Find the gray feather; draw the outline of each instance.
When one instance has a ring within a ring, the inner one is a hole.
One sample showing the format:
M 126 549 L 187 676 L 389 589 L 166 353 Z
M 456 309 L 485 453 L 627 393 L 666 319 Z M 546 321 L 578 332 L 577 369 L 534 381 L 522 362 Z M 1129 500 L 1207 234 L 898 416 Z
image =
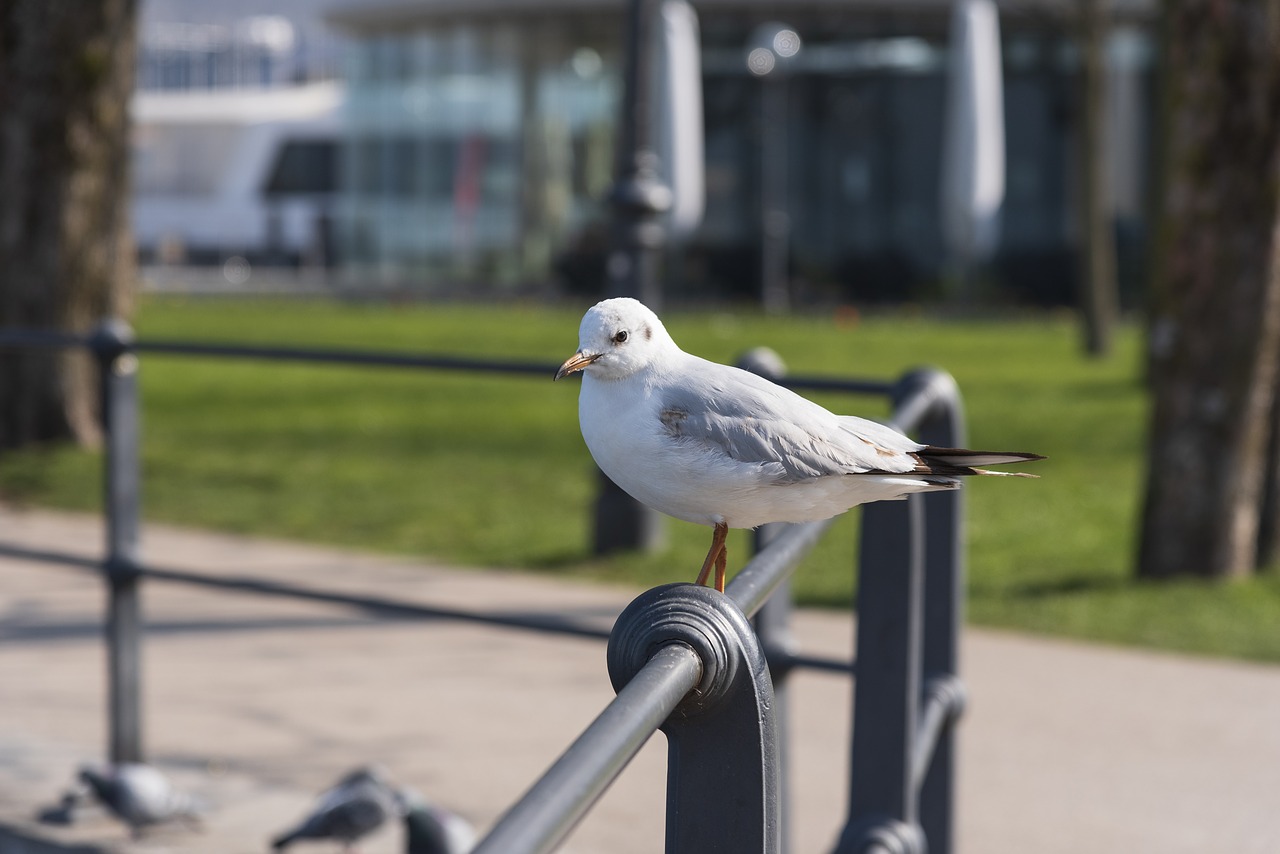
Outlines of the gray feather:
M 719 389 L 712 395 L 696 394 L 680 386 L 666 391 L 660 413 L 663 428 L 672 438 L 701 443 L 725 453 L 737 461 L 759 464 L 778 483 L 792 483 L 818 477 L 873 472 L 907 473 L 913 469 L 915 462 L 903 455 L 922 447 L 885 426 L 853 416 L 835 416 L 810 401 L 745 371 L 736 371 L 734 388 Z M 805 428 L 797 426 L 797 412 L 804 414 Z

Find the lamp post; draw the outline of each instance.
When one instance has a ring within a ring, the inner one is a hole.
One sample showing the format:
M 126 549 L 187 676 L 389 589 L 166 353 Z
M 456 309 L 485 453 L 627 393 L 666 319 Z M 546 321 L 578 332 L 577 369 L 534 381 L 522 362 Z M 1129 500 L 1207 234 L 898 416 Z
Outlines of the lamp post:
M 787 168 L 789 127 L 786 68 L 801 50 L 802 42 L 795 30 L 781 23 L 771 22 L 756 27 L 747 46 L 746 64 L 749 72 L 761 80 L 761 301 L 766 313 L 779 313 L 789 309 L 791 297 L 788 270 L 790 223 Z
M 608 290 L 611 295 L 635 297 L 659 312 L 662 292 L 656 269 L 665 237 L 660 217 L 672 204 L 672 191 L 658 178 L 658 157 L 655 151 L 651 118 L 653 34 L 660 0 L 629 0 L 626 32 L 624 84 L 615 172 L 616 179 L 609 196 L 613 214 L 612 242 L 607 264 Z M 601 472 L 594 518 L 594 553 L 602 554 L 617 550 L 653 550 L 659 547 L 665 534 L 660 515 L 636 501 Z
M 653 39 L 657 8 L 662 0 L 629 0 L 625 48 L 626 60 L 614 185 L 609 196 L 613 214 L 613 236 L 607 271 L 610 291 L 614 295 L 635 297 L 657 312 L 661 310 L 661 288 L 657 276 L 657 261 L 666 236 L 659 216 L 672 205 L 672 191 L 659 178 L 651 116 Z

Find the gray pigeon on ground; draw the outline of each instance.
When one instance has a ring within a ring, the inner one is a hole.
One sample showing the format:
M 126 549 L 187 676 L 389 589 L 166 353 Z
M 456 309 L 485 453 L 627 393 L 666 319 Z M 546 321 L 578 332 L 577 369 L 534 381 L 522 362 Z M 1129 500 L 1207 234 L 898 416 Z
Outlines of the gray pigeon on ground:
M 348 852 L 354 842 L 379 828 L 389 819 L 402 813 L 394 791 L 386 781 L 380 769 L 371 767 L 359 769 L 348 774 L 330 789 L 320 795 L 315 808 L 299 825 L 274 839 L 271 846 L 278 851 L 299 840 L 323 840 L 330 839 L 340 842 Z
M 415 791 L 407 788 L 399 790 L 398 797 L 401 804 L 406 835 L 406 854 L 467 854 L 475 847 L 477 836 L 473 826 L 463 818 L 440 806 L 428 803 Z
M 200 803 L 190 795 L 175 788 L 164 775 L 152 766 L 141 763 L 119 763 L 100 769 L 85 767 L 81 769 L 79 777 L 103 806 L 127 824 L 136 838 L 144 827 L 172 821 L 198 822 L 202 811 Z

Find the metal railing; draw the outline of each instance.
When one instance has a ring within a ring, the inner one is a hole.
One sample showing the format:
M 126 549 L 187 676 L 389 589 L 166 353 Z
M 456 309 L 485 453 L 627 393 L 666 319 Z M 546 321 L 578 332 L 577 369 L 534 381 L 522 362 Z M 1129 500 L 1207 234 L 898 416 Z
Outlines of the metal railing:
M 618 696 L 479 843 L 478 854 L 554 851 L 655 731 L 663 730 L 669 741 L 667 852 L 785 852 L 785 729 L 788 675 L 796 666 L 854 672 L 854 664 L 811 657 L 795 651 L 789 632 L 789 577 L 830 523 L 763 527 L 756 535 L 757 553 L 721 594 L 689 584 L 669 584 L 645 592 L 622 612 L 608 638 L 608 670 Z M 854 694 L 848 807 L 836 853 L 952 851 L 954 755 L 954 727 L 966 699 L 957 671 L 957 645 L 963 610 L 962 491 L 947 491 L 865 506 L 858 559 L 857 688 Z M 88 337 L 24 330 L 0 330 L 0 349 L 87 347 L 99 365 L 103 395 L 106 549 L 100 569 L 108 587 L 107 608 L 109 755 L 113 762 L 142 761 L 139 582 L 146 578 L 337 602 L 379 613 L 473 620 L 513 628 L 603 637 L 599 631 L 560 617 L 509 617 L 407 604 L 374 597 L 323 592 L 255 579 L 219 579 L 144 564 L 137 550 L 140 515 L 138 353 L 550 375 L 555 366 L 405 354 L 135 340 L 126 324 L 109 320 Z M 954 447 L 965 444 L 960 396 L 948 374 L 922 369 L 892 383 L 773 377 L 792 387 L 889 395 L 895 405 L 891 423 L 931 444 Z M 25 556 L 81 565 L 84 559 L 44 552 Z

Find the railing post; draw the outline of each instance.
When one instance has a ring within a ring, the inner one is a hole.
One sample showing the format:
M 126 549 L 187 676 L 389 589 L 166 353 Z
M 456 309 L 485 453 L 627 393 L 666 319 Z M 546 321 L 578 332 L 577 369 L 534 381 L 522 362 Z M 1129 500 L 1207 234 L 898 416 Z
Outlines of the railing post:
M 792 583 L 789 577 L 781 582 L 753 619 L 758 641 L 767 663 L 774 693 L 773 712 L 776 724 L 778 782 L 779 852 L 785 854 L 791 850 L 791 793 L 789 740 L 790 736 L 789 692 L 787 687 L 790 673 L 794 666 L 792 658 L 795 652 L 795 641 L 791 633 Z M 760 527 L 753 532 L 753 551 L 758 554 L 786 529 L 785 524 L 771 523 Z
M 791 579 L 789 575 L 778 587 L 754 617 L 753 621 L 760 644 L 768 663 L 774 691 L 774 713 L 777 721 L 779 756 L 779 811 L 781 828 L 780 851 L 784 854 L 790 850 L 790 836 L 789 721 L 787 681 L 793 666 L 792 657 L 795 652 L 795 642 L 790 630 L 792 606 Z M 736 363 L 739 367 L 775 382 L 780 381 L 786 372 L 785 363 L 775 351 L 766 347 L 756 347 L 744 353 Z M 775 523 L 761 526 L 752 533 L 753 552 L 758 554 L 785 529 L 786 525 Z
M 772 687 L 765 658 L 748 620 L 731 599 L 708 588 L 682 583 L 659 586 L 641 595 L 624 610 L 610 639 L 608 655 L 610 678 L 619 691 L 659 648 L 681 643 L 694 649 L 703 663 L 702 680 L 661 727 L 669 740 L 666 854 L 778 854 L 780 848 L 779 781 L 776 720 L 773 711 Z
M 923 552 L 923 505 L 919 495 L 900 501 L 875 503 L 863 507 L 857 600 L 857 676 L 855 681 L 850 793 L 848 820 L 837 847 L 839 854 L 886 851 L 895 854 L 924 854 L 926 846 L 918 821 L 912 769 L 915 751 L 921 683 Z
M 965 606 L 964 521 L 964 489 L 924 495 L 926 529 L 923 669 L 928 703 L 938 703 L 946 716 L 942 728 L 932 746 L 931 757 L 919 782 L 920 821 L 933 854 L 949 854 L 954 848 L 955 721 L 963 710 L 966 695 L 959 677 L 959 646 Z M 918 441 L 942 447 L 967 447 L 963 408 L 958 388 L 950 376 L 936 371 L 918 371 L 904 377 L 903 386 L 927 386 L 935 399 L 918 432 Z
M 849 821 L 837 850 L 842 854 L 870 851 L 947 853 L 953 848 L 954 722 L 964 708 L 965 692 L 958 675 L 958 647 L 963 611 L 962 490 L 912 496 L 905 502 L 873 504 L 863 509 L 858 611 L 858 659 Z M 916 425 L 920 442 L 959 448 L 965 443 L 960 395 L 951 377 L 939 371 L 919 370 L 906 374 L 894 389 L 895 417 L 903 425 Z
M 138 542 L 140 481 L 137 358 L 132 351 L 133 335 L 128 325 L 118 320 L 107 320 L 94 331 L 89 344 L 100 368 L 102 417 L 104 424 L 106 555 L 103 568 L 108 597 L 106 631 L 108 678 L 108 756 L 113 763 L 142 761 L 141 714 L 141 619 L 139 595 Z

